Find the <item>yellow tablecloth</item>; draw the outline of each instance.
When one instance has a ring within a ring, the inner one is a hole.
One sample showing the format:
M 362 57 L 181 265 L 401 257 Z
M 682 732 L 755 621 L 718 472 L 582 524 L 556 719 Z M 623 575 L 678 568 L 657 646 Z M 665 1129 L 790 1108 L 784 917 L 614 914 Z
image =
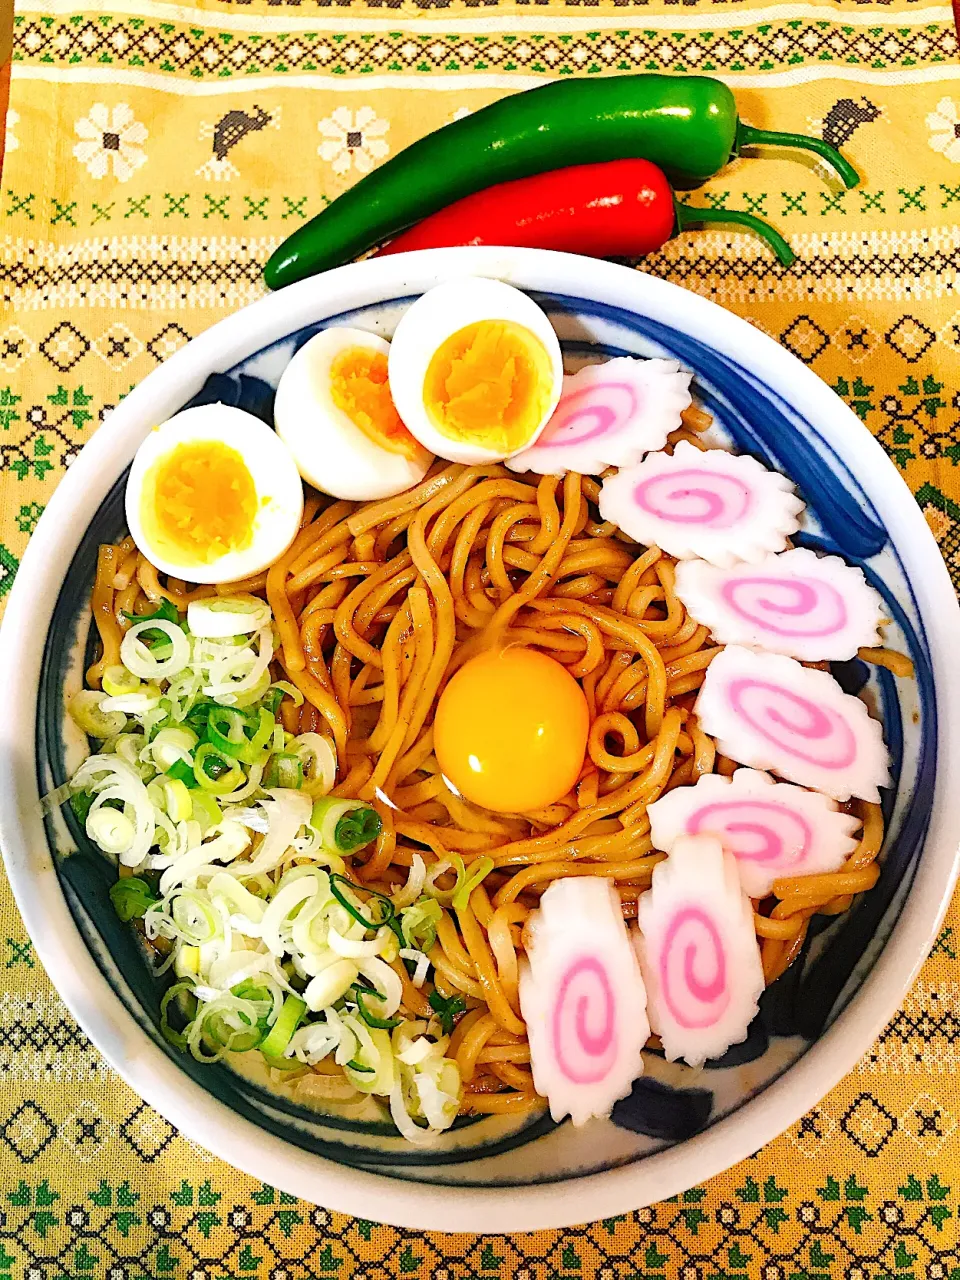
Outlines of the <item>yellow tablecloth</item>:
M 648 69 L 717 72 L 735 88 L 743 117 L 755 125 L 814 131 L 840 145 L 865 176 L 857 191 L 838 192 L 814 168 L 778 157 L 737 161 L 693 197 L 695 203 L 743 208 L 769 218 L 787 232 L 801 259 L 784 275 L 755 240 L 718 231 L 685 235 L 648 263 L 649 270 L 719 301 L 779 339 L 846 399 L 895 460 L 939 539 L 952 572 L 960 575 L 960 227 L 960 67 L 951 10 L 922 2 L 750 4 L 750 0 L 423 1 L 423 8 L 393 0 L 210 0 L 190 9 L 160 0 L 122 0 L 75 10 L 70 0 L 29 0 L 18 5 L 7 152 L 0 191 L 0 596 L 8 591 L 27 540 L 65 467 L 125 392 L 191 336 L 261 294 L 260 267 L 277 241 L 380 160 L 459 113 L 554 76 Z M 957 1221 L 960 1204 L 960 917 L 954 907 L 904 1008 L 852 1074 L 801 1122 L 744 1164 L 667 1204 L 579 1229 L 518 1236 L 424 1236 L 318 1210 L 235 1172 L 180 1136 L 111 1073 L 57 1000 L 4 885 L 0 906 L 0 1280 L 257 1277 L 514 1277 L 518 1280 L 704 1280 L 708 1278 L 960 1280 Z

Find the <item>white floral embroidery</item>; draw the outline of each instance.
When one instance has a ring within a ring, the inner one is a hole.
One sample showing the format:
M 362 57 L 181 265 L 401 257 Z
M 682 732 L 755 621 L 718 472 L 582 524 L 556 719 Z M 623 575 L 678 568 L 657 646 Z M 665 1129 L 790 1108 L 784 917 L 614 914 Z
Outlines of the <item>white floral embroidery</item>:
M 354 113 L 345 107 L 337 107 L 331 115 L 317 123 L 323 139 L 317 151 L 323 160 L 331 163 L 335 174 L 345 174 L 354 166 L 361 175 L 370 172 L 377 161 L 382 160 L 389 152 L 389 147 L 383 136 L 389 129 L 389 122 L 378 117 L 371 107 L 360 108 Z
M 11 107 L 6 113 L 5 134 L 5 148 L 8 153 L 16 149 L 20 146 L 19 140 L 13 132 L 14 127 L 19 123 L 20 119 L 19 113 Z
M 937 103 L 935 111 L 927 115 L 926 123 L 931 132 L 929 143 L 932 149 L 942 154 L 953 163 L 960 163 L 960 112 L 956 103 L 948 97 L 944 97 Z
M 118 181 L 126 181 L 147 161 L 147 156 L 140 146 L 149 136 L 145 126 L 136 120 L 131 109 L 125 104 L 118 104 L 112 110 L 103 103 L 94 103 L 88 115 L 75 121 L 75 130 L 81 139 L 73 148 L 73 154 L 87 169 L 93 178 L 102 179 L 112 171 Z

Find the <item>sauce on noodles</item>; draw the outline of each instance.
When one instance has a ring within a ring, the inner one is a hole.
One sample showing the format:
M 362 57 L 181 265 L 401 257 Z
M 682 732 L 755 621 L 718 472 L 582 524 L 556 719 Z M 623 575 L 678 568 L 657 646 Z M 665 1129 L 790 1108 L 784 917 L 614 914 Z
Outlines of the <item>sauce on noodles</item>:
M 93 688 L 117 658 L 129 615 L 148 611 L 165 599 L 182 612 L 192 600 L 244 591 L 267 598 L 281 639 L 273 671 L 303 693 L 303 705 L 281 704 L 284 728 L 293 733 L 319 733 L 333 740 L 339 767 L 334 796 L 369 801 L 383 822 L 376 844 L 347 859 L 347 874 L 358 884 L 388 895 L 403 887 L 417 853 L 432 867 L 457 853 L 467 868 L 489 858 L 493 868 L 462 906 L 443 908 L 431 952 L 432 979 L 417 988 L 400 959 L 391 964 L 403 984 L 403 1007 L 411 1017 L 430 1017 L 432 991 L 464 1008 L 446 1053 L 457 1061 L 463 1082 L 462 1112 L 515 1114 L 539 1105 L 517 991 L 524 922 L 548 884 L 559 877 L 594 876 L 613 881 L 624 917 L 631 920 L 663 854 L 652 849 L 647 805 L 667 791 L 712 772 L 729 775 L 735 768 L 699 726 L 693 707 L 706 670 L 719 650 L 674 593 L 675 562 L 656 548 L 640 547 L 598 516 L 598 479 L 586 476 L 520 478 L 500 465 L 467 466 L 437 463 L 417 487 L 381 502 L 350 503 L 308 493 L 301 530 L 288 551 L 267 572 L 241 583 L 199 588 L 160 575 L 129 539 L 100 549 L 92 603 L 103 652 L 87 674 Z M 462 663 L 494 644 L 532 646 L 562 663 L 583 691 L 591 718 L 585 763 L 574 788 L 557 803 L 525 814 L 491 813 L 468 803 L 448 787 L 433 756 L 433 718 L 439 695 Z M 854 800 L 847 808 L 861 823 L 857 847 L 837 873 L 778 880 L 769 899 L 753 902 L 765 981 L 776 980 L 799 954 L 813 914 L 838 915 L 876 882 L 883 827 L 879 806 Z M 710 418 L 691 408 L 671 440 L 695 443 Z M 910 665 L 902 656 L 877 649 L 861 655 L 902 674 Z M 324 1061 L 314 1069 L 324 1076 L 338 1070 Z

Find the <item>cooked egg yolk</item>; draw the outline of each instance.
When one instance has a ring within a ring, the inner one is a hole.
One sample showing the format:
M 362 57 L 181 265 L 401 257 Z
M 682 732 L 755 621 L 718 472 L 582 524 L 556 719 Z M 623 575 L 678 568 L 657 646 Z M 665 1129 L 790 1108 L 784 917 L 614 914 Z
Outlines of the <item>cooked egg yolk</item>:
M 361 347 L 351 347 L 339 353 L 330 366 L 330 393 L 334 404 L 373 442 L 385 450 L 414 459 L 423 451 L 402 422 L 394 405 L 388 382 L 388 361 L 385 353 Z
M 146 537 L 166 555 L 189 564 L 208 564 L 230 552 L 244 549 L 251 544 L 258 507 L 256 484 L 241 454 L 226 444 L 212 439 L 181 443 L 159 460 L 145 477 L 141 510 L 141 518 Z
M 447 338 L 434 354 L 427 369 L 423 389 L 424 404 L 435 428 L 449 438 L 468 440 L 505 454 L 522 448 L 535 433 L 549 407 L 554 380 L 551 359 L 542 342 L 526 327 L 508 321 L 484 320 L 465 327 Z
M 521 813 L 555 803 L 573 787 L 583 766 L 589 725 L 589 713 L 585 696 L 576 681 L 560 663 L 536 650 L 521 646 L 479 655 L 466 663 L 452 678 L 440 698 L 434 722 L 434 748 L 442 772 L 465 798 L 491 811 Z

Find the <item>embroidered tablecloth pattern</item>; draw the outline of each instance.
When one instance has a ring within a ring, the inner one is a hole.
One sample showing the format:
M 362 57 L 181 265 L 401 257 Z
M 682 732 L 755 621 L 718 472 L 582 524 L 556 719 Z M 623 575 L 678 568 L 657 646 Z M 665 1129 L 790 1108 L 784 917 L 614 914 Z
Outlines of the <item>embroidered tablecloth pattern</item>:
M 865 176 L 859 189 L 841 192 L 813 166 L 779 157 L 738 161 L 688 199 L 712 207 L 739 207 L 771 219 L 790 237 L 800 261 L 785 272 L 756 240 L 715 230 L 682 236 L 646 265 L 655 273 L 716 300 L 770 333 L 832 385 L 883 444 L 916 496 L 960 584 L 960 65 L 951 11 L 915 0 L 750 5 L 750 0 L 611 0 L 410 4 L 319 0 L 211 0 L 193 9 L 156 0 L 119 0 L 76 10 L 70 0 L 27 0 L 16 8 L 12 90 L 0 200 L 0 593 L 8 592 L 28 538 L 65 467 L 126 391 L 200 330 L 262 294 L 261 266 L 277 241 L 376 164 L 425 132 L 502 95 L 560 76 L 643 70 L 717 72 L 735 88 L 743 117 L 755 125 L 814 131 L 843 148 Z M 515 1277 L 519 1280 L 882 1280 L 960 1280 L 960 918 L 955 905 L 905 1006 L 850 1076 L 801 1121 L 747 1162 L 666 1204 L 579 1229 L 514 1236 L 425 1235 L 346 1218 L 282 1195 L 214 1160 L 142 1103 L 106 1066 L 69 1016 L 43 973 L 5 884 L 0 899 L 0 1280 L 177 1280 Z

